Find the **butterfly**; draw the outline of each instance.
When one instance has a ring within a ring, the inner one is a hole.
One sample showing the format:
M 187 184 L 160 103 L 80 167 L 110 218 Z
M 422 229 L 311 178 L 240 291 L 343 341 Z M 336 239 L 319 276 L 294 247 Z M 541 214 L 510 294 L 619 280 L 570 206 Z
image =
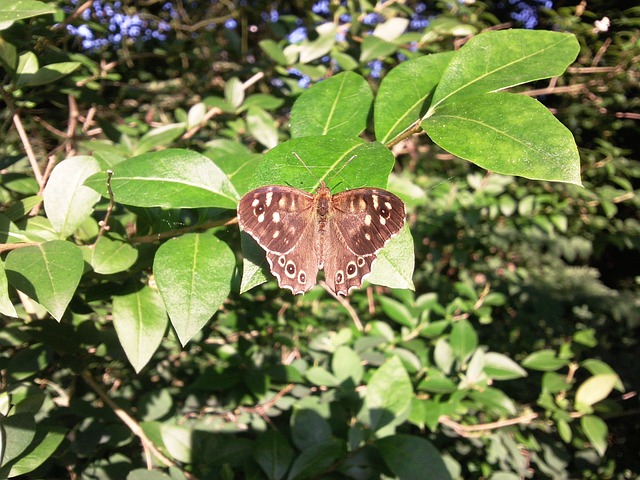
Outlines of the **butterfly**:
M 311 289 L 316 283 L 319 270 L 324 270 L 326 284 L 335 294 L 347 296 L 353 289 L 361 287 L 364 278 L 370 271 L 379 251 L 403 228 L 405 221 L 405 205 L 399 197 L 385 190 L 377 188 L 360 188 L 344 191 L 333 195 L 323 181 L 315 194 L 291 187 L 274 185 L 255 189 L 243 196 L 238 205 L 238 221 L 243 231 L 251 235 L 265 251 L 271 273 L 277 278 L 279 286 L 290 290 L 294 294 L 302 294 Z

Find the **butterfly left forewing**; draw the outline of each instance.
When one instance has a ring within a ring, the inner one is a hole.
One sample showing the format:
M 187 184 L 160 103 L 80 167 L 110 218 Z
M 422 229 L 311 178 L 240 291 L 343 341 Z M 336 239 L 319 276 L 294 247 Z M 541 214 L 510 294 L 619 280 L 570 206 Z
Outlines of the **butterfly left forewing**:
M 264 250 L 282 254 L 291 251 L 297 244 L 303 231 L 308 227 L 313 217 L 313 196 L 301 190 L 284 186 L 266 186 L 251 191 L 242 197 L 238 206 L 238 221 L 243 230 L 251 235 Z

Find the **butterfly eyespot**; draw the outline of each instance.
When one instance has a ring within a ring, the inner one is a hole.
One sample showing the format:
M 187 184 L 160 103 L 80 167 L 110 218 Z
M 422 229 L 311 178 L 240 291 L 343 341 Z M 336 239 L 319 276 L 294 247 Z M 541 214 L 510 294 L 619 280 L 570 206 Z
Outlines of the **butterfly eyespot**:
M 379 212 L 382 217 L 387 218 L 388 218 L 390 214 L 390 210 L 387 207 L 383 206 L 384 207 L 380 207 Z
M 254 208 L 254 214 L 256 214 L 257 215 L 262 213 L 265 209 L 265 208 L 264 204 L 260 203 Z
M 282 267 L 284 267 L 286 263 L 286 258 L 284 256 L 280 256 L 278 259 L 278 264 Z
M 285 267 L 285 272 L 288 277 L 292 279 L 296 277 L 296 267 L 294 262 L 290 260 L 291 261 L 288 261 Z
M 365 259 L 362 257 L 358 257 L 357 260 L 357 265 L 360 269 L 361 268 L 365 265 Z
M 342 284 L 344 281 L 344 272 L 341 270 L 337 272 L 335 278 L 335 283 L 338 284 Z
M 357 270 L 356 263 L 352 261 L 347 264 L 346 272 L 347 274 L 347 278 L 352 278 L 357 274 Z
M 304 284 L 306 283 L 306 274 L 304 271 L 300 271 L 298 275 L 298 279 L 299 283 Z

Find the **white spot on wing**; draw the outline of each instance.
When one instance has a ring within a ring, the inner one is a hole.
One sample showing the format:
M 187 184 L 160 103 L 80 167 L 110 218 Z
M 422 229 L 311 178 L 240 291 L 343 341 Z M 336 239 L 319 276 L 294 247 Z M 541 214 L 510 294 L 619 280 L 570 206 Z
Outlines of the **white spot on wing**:
M 279 223 L 280 221 L 280 216 L 279 212 L 274 212 L 272 216 L 272 219 L 274 223 Z
M 262 223 L 263 222 L 265 217 L 264 213 L 261 213 L 258 217 L 257 219 L 259 223 Z
M 273 192 L 268 192 L 266 195 L 266 205 L 268 208 L 271 204 L 273 196 Z
M 367 214 L 364 219 L 364 222 L 366 226 L 370 226 L 371 224 L 372 219 L 371 215 Z

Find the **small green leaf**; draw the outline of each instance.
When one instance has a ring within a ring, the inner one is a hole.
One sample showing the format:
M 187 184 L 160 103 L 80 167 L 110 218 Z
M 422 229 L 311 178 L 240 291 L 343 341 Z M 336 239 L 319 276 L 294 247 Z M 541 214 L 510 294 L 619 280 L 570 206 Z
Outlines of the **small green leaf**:
M 20 87 L 29 86 L 38 86 L 56 82 L 61 78 L 68 75 L 82 65 L 78 62 L 60 62 L 62 63 L 50 64 L 40 68 L 35 73 L 21 73 L 16 82 L 16 86 Z
M 331 466 L 347 454 L 346 446 L 343 442 L 336 440 L 328 440 L 324 443 L 314 445 L 304 450 L 295 460 L 287 478 L 289 480 L 299 480 L 308 479 L 320 476 L 325 470 L 329 470 Z
M 510 380 L 527 376 L 527 372 L 523 368 L 510 358 L 503 354 L 492 352 L 485 353 L 485 361 L 484 372 L 490 377 L 497 380 Z
M 161 434 L 164 445 L 171 456 L 177 460 L 184 463 L 190 463 L 194 461 L 192 453 L 194 432 L 190 429 L 180 426 L 168 424 L 161 424 Z
M 120 342 L 132 366 L 138 372 L 147 364 L 158 347 L 166 330 L 167 324 L 167 315 L 161 298 L 157 291 L 148 287 L 144 287 L 130 294 L 113 297 L 113 322 Z
M 56 320 L 60 321 L 80 281 L 84 267 L 83 257 L 79 248 L 72 243 L 60 240 L 54 240 L 35 246 L 26 247 L 11 251 L 7 257 L 5 266 L 9 283 L 42 305 Z
M 95 272 L 104 275 L 109 275 L 125 271 L 134 264 L 138 257 L 138 251 L 129 244 L 121 240 L 109 238 L 103 235 L 95 244 L 90 251 L 88 260 Z
M 21 456 L 30 446 L 36 435 L 36 424 L 33 415 L 28 413 L 20 413 L 5 417 L 0 417 L 0 432 L 3 436 L 2 468 L 0 468 L 0 478 L 8 478 L 11 467 L 20 460 Z
M 471 323 L 466 319 L 462 319 L 453 323 L 452 329 L 449 341 L 454 354 L 460 361 L 464 361 L 474 352 L 478 345 L 478 337 L 476 332 Z
M 586 359 L 580 363 L 580 366 L 588 370 L 592 375 L 603 374 L 617 374 L 609 365 L 602 361 L 597 359 Z M 615 389 L 621 392 L 626 391 L 622 382 L 619 377 L 615 384 Z
M 373 373 L 367 387 L 365 402 L 367 408 L 362 419 L 373 431 L 377 431 L 384 427 L 392 427 L 405 421 L 410 411 L 413 390 L 410 379 L 399 358 L 395 356 L 389 359 Z
M 417 319 L 409 310 L 409 308 L 397 300 L 386 296 L 381 296 L 378 300 L 383 312 L 392 320 L 401 325 L 411 328 L 415 328 Z
M 341 383 L 349 378 L 354 386 L 359 385 L 362 380 L 364 373 L 364 368 L 362 364 L 362 360 L 358 354 L 352 349 L 344 345 L 337 348 L 333 355 L 332 362 L 332 371 L 336 379 Z
M 373 97 L 371 90 L 367 82 L 361 76 L 351 72 L 344 72 L 314 85 L 306 91 L 296 100 L 291 113 L 291 137 L 301 137 L 313 135 L 332 135 L 357 136 L 366 128 Z
M 258 44 L 263 51 L 273 60 L 277 63 L 284 66 L 288 65 L 288 59 L 284 54 L 282 49 L 275 40 L 268 39 L 264 39 L 266 40 L 261 40 Z
M 153 269 L 157 285 L 166 306 L 172 324 L 183 346 L 206 324 L 220 307 L 230 292 L 231 282 L 236 265 L 236 257 L 227 244 L 210 234 L 189 234 L 169 240 L 158 249 L 154 260 Z
M 248 109 L 246 119 L 248 132 L 259 142 L 267 148 L 274 148 L 278 143 L 278 132 L 274 118 L 266 111 L 259 107 L 255 106 Z
M 454 56 L 454 52 L 448 52 L 428 55 L 401 63 L 390 71 L 382 80 L 375 102 L 374 119 L 376 138 L 382 143 L 388 143 L 408 128 L 418 123 L 427 110 L 429 99 L 438 83 L 446 67 Z
M 86 179 L 93 174 L 100 171 L 98 163 L 92 156 L 77 156 L 68 158 L 54 168 L 43 192 L 44 206 L 47 216 L 52 225 L 61 236 L 65 238 L 73 234 L 80 225 L 92 214 L 94 204 L 100 200 L 100 195 L 92 189 L 82 184 Z
M 619 379 L 616 374 L 598 374 L 589 378 L 579 386 L 576 392 L 575 399 L 576 408 L 582 410 L 585 405 L 589 407 L 603 400 L 609 395 Z
M 373 265 L 371 273 L 365 277 L 366 281 L 373 284 L 394 288 L 414 290 L 415 288 L 412 280 L 415 265 L 414 246 L 413 240 L 408 225 L 406 225 L 397 235 L 390 239 L 386 246 L 378 253 L 377 258 Z
M 325 369 L 321 367 L 311 367 L 306 371 L 305 375 L 310 382 L 315 385 L 325 387 L 333 387 L 338 386 L 340 382 L 335 376 Z
M 116 203 L 145 207 L 191 208 L 214 207 L 235 209 L 238 196 L 227 176 L 208 158 L 194 151 L 178 149 L 169 149 L 136 156 L 113 166 L 114 173 L 111 182 Z M 106 173 L 99 173 L 88 178 L 84 183 L 108 198 L 106 187 Z
M 550 113 L 547 108 L 534 99 L 526 96 L 506 93 L 490 93 L 466 97 L 462 100 L 448 102 L 437 109 L 434 114 L 422 122 L 421 126 L 438 145 L 455 155 L 470 161 L 488 170 L 507 175 L 516 175 L 531 179 L 557 181 L 581 185 L 579 155 L 571 132 Z
M 369 35 L 363 38 L 360 57 L 359 59 L 361 63 L 366 63 L 372 60 L 389 56 L 398 49 L 398 46 L 394 44 L 372 35 Z
M 19 460 L 11 465 L 11 469 L 8 476 L 10 478 L 30 473 L 40 466 L 51 457 L 65 438 L 66 433 L 66 429 L 59 427 L 45 427 L 38 425 L 36 429 L 36 434 L 27 451 L 23 454 Z M 0 469 L 0 475 L 2 475 L 2 469 Z
M 375 441 L 375 445 L 384 461 L 395 477 L 405 480 L 422 480 L 426 478 L 430 480 L 452 480 L 449 472 L 437 448 L 427 439 L 410 435 L 399 434 L 386 437 Z
M 568 360 L 562 359 L 557 357 L 555 351 L 549 349 L 545 349 L 533 353 L 527 356 L 522 362 L 523 367 L 535 370 L 544 371 L 555 371 L 565 366 L 569 363 Z
M 232 77 L 226 83 L 224 92 L 226 102 L 232 106 L 237 109 L 242 103 L 244 99 L 245 94 L 243 85 L 241 81 L 236 77 Z
M 181 123 L 174 123 L 165 125 L 152 129 L 140 138 L 134 150 L 134 155 L 141 155 L 158 147 L 168 147 L 181 135 L 185 132 L 185 124 Z
M 409 25 L 409 19 L 398 17 L 392 17 L 384 22 L 377 24 L 373 32 L 373 35 L 388 42 L 392 42 L 402 35 L 406 30 Z
M 285 438 L 280 432 L 272 430 L 268 430 L 258 437 L 253 452 L 254 458 L 269 480 L 280 480 L 285 476 L 294 458 L 294 451 Z
M 14 306 L 9 297 L 8 292 L 8 283 L 4 266 L 4 262 L 0 261 L 0 314 L 12 317 L 16 317 L 18 316 Z
M 326 419 L 321 416 L 320 412 L 310 408 L 305 408 L 301 406 L 293 411 L 291 419 L 291 434 L 293 442 L 298 449 L 305 450 L 315 445 L 322 444 L 331 439 L 332 435 L 331 427 Z
M 318 36 L 315 40 L 302 42 L 298 47 L 299 55 L 299 62 L 305 64 L 322 57 L 330 52 L 335 43 L 336 33 L 336 24 L 333 22 L 326 22 L 326 23 L 319 25 L 316 29 Z
M 606 423 L 600 418 L 593 415 L 585 415 L 580 420 L 582 428 L 585 434 L 598 454 L 602 457 L 606 453 L 607 446 L 608 428 Z
M 199 125 L 203 120 L 206 113 L 206 107 L 203 102 L 199 102 L 194 105 L 190 108 L 188 113 L 187 120 L 186 128 L 189 129 Z

